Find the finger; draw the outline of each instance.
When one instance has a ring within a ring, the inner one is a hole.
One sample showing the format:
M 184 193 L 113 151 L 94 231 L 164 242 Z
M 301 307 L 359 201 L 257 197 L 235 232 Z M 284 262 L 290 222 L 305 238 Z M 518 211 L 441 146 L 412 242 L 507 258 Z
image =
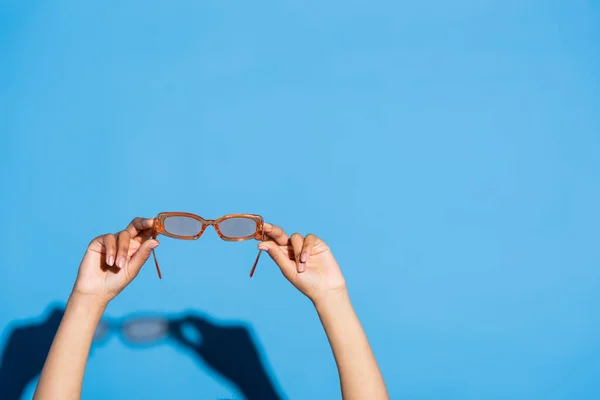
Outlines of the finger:
M 106 254 L 105 255 L 106 264 L 112 267 L 114 264 L 116 258 L 117 248 L 117 237 L 113 234 L 108 234 L 103 236 L 103 245 L 105 249 Z
M 268 241 L 264 242 L 261 242 L 258 246 L 259 249 L 268 253 L 271 258 L 276 264 L 280 269 L 284 276 L 290 279 L 294 276 L 296 268 L 295 264 L 289 257 L 287 253 L 283 251 L 279 245 L 273 241 Z
M 108 234 L 104 234 L 106 235 L 101 235 L 95 238 L 90 242 L 88 246 L 88 250 L 104 254 L 106 250 L 104 244 L 105 239 Z
M 117 239 L 117 247 L 118 249 L 116 259 L 116 266 L 119 268 L 123 268 L 125 265 L 127 259 L 131 237 L 129 232 L 126 230 L 119 232 Z
M 303 273 L 306 269 L 306 264 L 300 263 L 300 255 L 303 247 L 304 239 L 299 233 L 294 233 L 291 238 L 290 243 L 292 247 L 294 255 L 297 271 L 299 273 Z
M 137 251 L 132 257 L 128 264 L 128 272 L 132 279 L 137 276 L 142 267 L 151 255 L 152 250 L 159 246 L 159 242 L 154 239 L 147 241 L 143 243 Z
M 131 222 L 126 228 L 125 230 L 130 234 L 131 238 L 135 238 L 141 231 L 147 230 L 153 227 L 154 222 L 154 218 L 149 218 L 135 217 Z
M 147 229 L 145 230 L 140 232 L 133 240 L 134 240 L 141 244 L 152 237 L 153 231 L 152 229 Z
M 305 237 L 300 256 L 300 263 L 302 264 L 306 264 L 309 258 L 313 248 L 317 242 L 319 238 L 312 234 L 309 234 Z
M 277 226 L 268 223 L 264 223 L 263 228 L 264 232 L 267 236 L 275 241 L 278 245 L 283 246 L 287 244 L 289 239 L 288 235 L 283 230 L 283 229 Z
M 96 237 L 92 240 L 88 246 L 88 250 L 102 254 L 105 254 L 105 259 L 107 264 L 109 263 L 110 257 L 113 254 L 113 264 L 114 262 L 114 255 L 116 252 L 116 239 L 115 235 L 111 234 L 107 234 Z

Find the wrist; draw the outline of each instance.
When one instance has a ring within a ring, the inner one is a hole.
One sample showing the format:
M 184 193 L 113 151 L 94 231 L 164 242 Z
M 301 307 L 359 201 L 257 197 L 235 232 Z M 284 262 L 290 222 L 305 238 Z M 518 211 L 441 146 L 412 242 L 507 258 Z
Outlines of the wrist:
M 74 290 L 69 297 L 67 304 L 67 308 L 82 311 L 91 315 L 96 315 L 101 316 L 104 312 L 108 304 L 108 301 L 95 295 L 85 294 L 79 293 Z
M 325 314 L 337 310 L 341 308 L 351 307 L 351 304 L 348 292 L 346 286 L 329 292 L 324 296 L 318 299 L 313 300 L 313 304 L 319 314 Z

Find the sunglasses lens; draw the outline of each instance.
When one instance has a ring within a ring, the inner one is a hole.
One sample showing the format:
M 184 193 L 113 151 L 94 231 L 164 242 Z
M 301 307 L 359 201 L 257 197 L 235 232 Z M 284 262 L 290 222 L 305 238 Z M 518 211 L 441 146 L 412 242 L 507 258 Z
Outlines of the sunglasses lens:
M 124 324 L 122 330 L 123 337 L 130 342 L 138 344 L 142 344 L 154 342 L 164 338 L 168 335 L 168 320 L 160 318 L 150 318 L 146 319 L 139 319 L 130 321 Z
M 257 230 L 257 225 L 256 221 L 252 219 L 246 218 L 235 217 L 226 219 L 220 222 L 219 227 L 220 230 L 223 235 L 229 238 L 242 238 L 254 235 Z
M 172 216 L 165 218 L 164 223 L 163 222 L 165 231 L 171 234 L 181 236 L 195 236 L 201 231 L 202 227 L 202 223 L 196 219 L 184 216 Z

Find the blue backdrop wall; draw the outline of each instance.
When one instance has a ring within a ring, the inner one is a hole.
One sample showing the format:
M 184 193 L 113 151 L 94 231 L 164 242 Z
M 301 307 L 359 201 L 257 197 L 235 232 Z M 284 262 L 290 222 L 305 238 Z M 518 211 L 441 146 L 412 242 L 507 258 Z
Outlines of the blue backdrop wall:
M 88 241 L 100 234 L 121 229 L 135 216 L 152 216 L 161 211 L 188 211 L 212 218 L 228 213 L 257 213 L 291 232 L 314 233 L 326 239 L 340 262 L 355 306 L 374 348 L 393 398 L 548 398 L 600 398 L 600 273 L 598 268 L 600 212 L 600 73 L 600 7 L 595 1 L 330 1 L 203 2 L 189 1 L 52 2 L 5 0 L 0 5 L 0 170 L 2 221 L 0 232 L 0 344 L 5 348 L 17 331 L 18 366 L 4 364 L 6 375 L 32 366 L 22 374 L 36 376 L 36 345 L 50 329 L 53 308 L 65 304 Z M 160 282 L 149 263 L 136 281 L 109 306 L 106 317 L 119 318 L 146 313 L 174 318 L 192 314 L 216 324 L 223 352 L 229 350 L 226 327 L 239 325 L 261 356 L 268 377 L 283 397 L 298 399 L 339 399 L 337 372 L 328 344 L 312 306 L 286 282 L 271 261 L 264 257 L 253 280 L 248 278 L 257 243 L 225 243 L 212 232 L 193 243 L 163 239 L 159 251 L 164 277 Z M 113 335 L 93 349 L 84 386 L 84 399 L 241 397 L 240 390 L 206 361 L 169 339 L 139 349 Z M 23 379 L 24 397 L 31 397 L 37 379 Z

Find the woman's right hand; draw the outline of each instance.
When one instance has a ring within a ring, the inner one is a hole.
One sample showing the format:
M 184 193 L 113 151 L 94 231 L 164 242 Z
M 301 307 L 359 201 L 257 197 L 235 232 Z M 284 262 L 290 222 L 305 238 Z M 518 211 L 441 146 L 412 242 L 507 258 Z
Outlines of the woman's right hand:
M 72 295 L 98 299 L 101 304 L 105 305 L 123 290 L 138 274 L 140 270 L 151 254 L 151 251 L 159 245 L 158 241 L 151 238 L 152 229 L 154 222 L 153 218 L 148 219 L 139 217 L 133 219 L 126 229 L 117 233 L 103 235 L 92 240 L 80 265 Z
M 268 223 L 264 223 L 264 231 L 267 240 L 262 242 L 257 246 L 261 250 L 266 251 L 279 267 L 284 276 L 301 292 L 306 295 L 316 306 L 332 294 L 346 292 L 346 284 L 340 269 L 333 255 L 325 242 L 316 236 L 311 234 L 305 236 L 295 233 L 290 237 L 280 228 Z

